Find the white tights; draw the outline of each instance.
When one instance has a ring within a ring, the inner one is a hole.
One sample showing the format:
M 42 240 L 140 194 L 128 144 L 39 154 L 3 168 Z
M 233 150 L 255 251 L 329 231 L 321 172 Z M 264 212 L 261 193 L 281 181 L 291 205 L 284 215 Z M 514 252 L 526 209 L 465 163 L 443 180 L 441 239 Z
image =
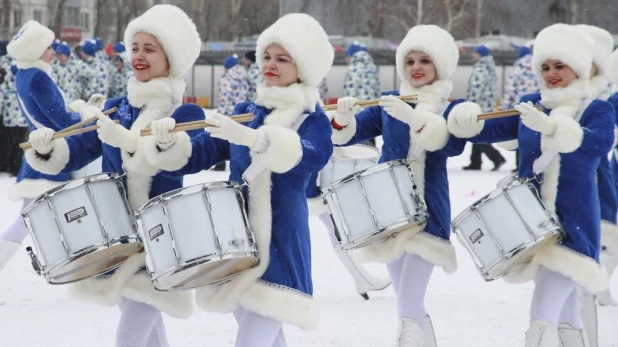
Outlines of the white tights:
M 28 234 L 28 230 L 26 228 L 20 213 L 18 214 L 14 222 L 4 231 L 0 235 L 0 239 L 3 240 L 17 243 L 21 243 L 25 239 Z M 32 201 L 32 199 L 24 199 L 23 201 L 22 208 Z
M 575 329 L 583 329 L 583 324 L 580 314 L 580 307 L 577 287 L 573 280 L 558 273 L 542 267 L 539 272 L 535 280 L 536 284 L 532 298 L 530 318 L 531 322 L 537 320 L 548 322 L 557 328 L 559 323 L 568 323 Z
M 397 308 L 399 318 L 412 318 L 421 324 L 427 314 L 424 304 L 424 301 L 427 288 L 434 266 L 433 264 L 421 258 L 420 256 L 406 253 L 398 259 L 390 263 L 387 263 L 387 267 L 397 298 Z
M 273 319 L 262 316 L 245 309 L 239 308 L 233 313 L 239 326 L 236 340 L 235 347 L 287 347 L 287 343 L 282 328 L 282 323 Z
M 160 311 L 150 305 L 123 298 L 119 305 L 121 315 L 116 334 L 116 347 L 167 347 L 169 346 L 164 325 Z

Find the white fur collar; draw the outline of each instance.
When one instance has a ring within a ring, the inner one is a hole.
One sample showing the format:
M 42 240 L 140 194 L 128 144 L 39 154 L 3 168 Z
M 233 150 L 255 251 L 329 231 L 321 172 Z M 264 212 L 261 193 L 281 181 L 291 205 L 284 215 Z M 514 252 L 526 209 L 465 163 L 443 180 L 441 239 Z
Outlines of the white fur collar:
M 16 65 L 19 69 L 23 69 L 36 68 L 41 70 L 51 77 L 52 73 L 52 65 L 47 63 L 42 60 L 36 60 L 34 61 L 26 61 L 28 62 L 20 61 L 15 61 Z
M 417 95 L 416 109 L 421 109 L 438 115 L 447 102 L 453 88 L 452 80 L 437 80 L 431 84 L 418 88 L 413 87 L 408 81 L 402 81 L 400 88 L 400 95 Z
M 278 125 L 287 128 L 291 128 L 303 113 L 306 110 L 313 112 L 319 99 L 319 92 L 317 87 L 300 84 L 295 84 L 285 87 L 266 87 L 263 83 L 257 86 L 257 95 L 256 104 L 274 110 L 266 117 L 265 124 Z
M 581 108 L 585 101 L 590 98 L 590 84 L 589 80 L 575 79 L 570 85 L 564 88 L 558 88 L 550 89 L 545 86 L 544 83 L 541 83 L 541 100 L 540 102 L 544 107 L 553 111 L 558 110 L 562 114 L 567 114 L 574 117 Z
M 610 78 L 606 75 L 596 75 L 591 78 L 590 81 L 591 97 L 597 99 L 606 100 L 610 95 Z
M 152 122 L 163 118 L 171 116 L 175 109 L 181 105 L 182 101 L 182 96 L 186 87 L 186 84 L 183 78 L 161 78 L 153 79 L 147 82 L 139 82 L 135 77 L 131 77 L 127 83 L 128 98 L 130 105 L 137 108 L 142 108 L 140 115 L 133 124 L 131 130 L 149 127 Z

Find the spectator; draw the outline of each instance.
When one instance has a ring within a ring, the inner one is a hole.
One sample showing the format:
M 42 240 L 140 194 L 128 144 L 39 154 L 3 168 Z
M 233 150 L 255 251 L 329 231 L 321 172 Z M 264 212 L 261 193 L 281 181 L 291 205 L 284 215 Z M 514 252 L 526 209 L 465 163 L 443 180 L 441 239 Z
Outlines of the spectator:
M 380 86 L 378 78 L 377 69 L 372 58 L 367 51 L 367 47 L 354 41 L 347 49 L 345 53 L 346 61 L 349 65 L 348 71 L 345 76 L 344 85 L 344 96 L 349 97 L 354 97 L 360 100 L 374 99 L 380 97 Z
M 219 83 L 219 94 L 218 113 L 225 115 L 232 115 L 235 105 L 247 101 L 248 84 L 247 81 L 247 72 L 239 63 L 237 55 L 233 55 L 226 58 L 223 64 L 224 65 L 225 71 Z
M 256 62 L 256 52 L 257 51 L 253 50 L 246 53 L 243 60 L 243 63 L 247 69 L 247 80 L 248 86 L 247 101 L 254 101 L 257 96 L 257 86 L 263 82 L 263 77 L 259 66 Z
M 80 43 L 81 50 L 79 54 L 81 58 L 90 71 L 81 82 L 83 83 L 83 88 L 81 98 L 85 100 L 89 100 L 90 96 L 97 93 L 106 96 L 108 91 L 107 69 L 102 61 L 97 56 L 98 48 L 97 43 L 93 40 L 85 40 Z
M 12 64 L 10 68 L 10 72 L 6 73 L 4 80 L 0 85 L 0 115 L 2 119 L 3 130 L 1 143 L 2 147 L 3 166 L 2 171 L 9 173 L 12 177 L 17 175 L 21 166 L 23 152 L 18 143 L 25 142 L 28 136 L 28 126 L 19 106 L 15 89 L 15 76 L 18 70 L 16 65 Z

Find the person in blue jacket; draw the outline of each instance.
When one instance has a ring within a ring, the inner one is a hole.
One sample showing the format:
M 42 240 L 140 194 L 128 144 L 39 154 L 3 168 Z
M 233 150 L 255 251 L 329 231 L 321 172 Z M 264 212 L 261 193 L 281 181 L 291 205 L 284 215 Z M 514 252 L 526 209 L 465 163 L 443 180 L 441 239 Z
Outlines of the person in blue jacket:
M 177 170 L 185 174 L 196 173 L 224 160 L 230 160 L 230 180 L 240 182 L 245 178 L 249 183 L 244 189 L 250 225 L 254 234 L 260 256 L 260 264 L 223 284 L 196 289 L 196 305 L 207 311 L 234 313 L 239 325 L 236 341 L 236 347 L 261 347 L 286 346 L 281 323 L 291 323 L 305 329 L 316 328 L 318 309 L 313 297 L 313 286 L 311 272 L 311 248 L 305 190 L 311 175 L 323 168 L 332 154 L 331 129 L 328 119 L 319 105 L 318 85 L 332 65 L 334 52 L 327 35 L 317 21 L 308 15 L 296 13 L 283 16 L 261 34 L 257 41 L 257 59 L 266 82 L 258 86 L 256 102 L 244 102 L 235 106 L 234 114 L 253 113 L 254 119 L 242 125 L 219 113 L 207 118 L 212 125 L 205 134 L 191 140 L 185 133 L 169 133 L 174 124 L 174 120 L 163 120 L 153 123 L 154 142 L 147 147 L 150 163 L 164 170 Z
M 399 328 L 396 345 L 401 347 L 431 345 L 435 344 L 432 324 L 424 305 L 425 294 L 434 266 L 440 266 L 448 273 L 455 272 L 457 264 L 455 250 L 450 241 L 450 205 L 446 162 L 448 157 L 460 155 L 466 143 L 448 134 L 446 120 L 450 112 L 459 106 L 464 100 L 447 101 L 454 85 L 450 79 L 457 65 L 459 53 L 453 37 L 446 31 L 434 25 L 419 25 L 411 29 L 398 47 L 396 53 L 396 69 L 402 81 L 399 90 L 384 93 L 378 106 L 368 107 L 354 116 L 357 98 L 348 97 L 339 99 L 337 112 L 332 121 L 334 144 L 343 146 L 355 144 L 382 135 L 384 141 L 380 163 L 398 159 L 408 160 L 413 170 L 419 194 L 426 202 L 429 216 L 428 222 L 410 227 L 390 240 L 358 250 L 361 259 L 386 263 L 397 298 L 397 308 L 399 319 Z M 395 97 L 399 95 L 417 95 L 418 102 L 409 104 Z
M 98 109 L 94 112 L 99 118 L 97 131 L 52 141 L 53 130 L 44 127 L 31 133 L 30 140 L 34 148 L 25 153 L 27 161 L 37 170 L 50 174 L 64 174 L 81 168 L 101 155 L 103 159 L 103 172 L 126 173 L 126 182 L 128 201 L 133 210 L 160 194 L 183 187 L 183 176 L 161 171 L 146 162 L 145 137 L 140 137 L 140 130 L 149 127 L 152 122 L 161 119 L 173 119 L 179 122 L 184 122 L 204 119 L 204 113 L 197 105 L 181 104 L 186 85 L 183 76 L 191 67 L 200 54 L 201 41 L 194 23 L 181 9 L 172 5 L 156 5 L 129 23 L 124 34 L 135 75 L 128 81 L 127 96 L 106 100 L 104 108 L 118 107 L 117 111 L 108 117 L 103 115 Z M 114 272 L 72 284 L 71 293 L 78 298 L 101 305 L 119 305 L 121 314 L 116 335 L 116 346 L 168 346 L 161 310 L 176 318 L 186 318 L 192 314 L 192 296 L 190 292 L 156 292 L 151 285 L 150 276 L 144 272 L 145 254 L 141 252 L 126 260 L 121 267 Z M 191 131 L 187 136 L 196 136 L 204 131 Z
M 599 263 L 601 218 L 596 177 L 601 157 L 606 156 L 614 143 L 615 111 L 609 102 L 591 98 L 590 83 L 593 41 L 575 27 L 563 24 L 555 24 L 542 30 L 537 37 L 533 54 L 533 68 L 540 81 L 540 92 L 523 96 L 516 108 L 522 116 L 479 121 L 480 106 L 471 103 L 449 118 L 449 130 L 454 135 L 475 142 L 490 143 L 518 139 L 520 153 L 519 178 L 533 180 L 547 209 L 557 215 L 565 233 L 560 242 L 539 248 L 530 261 L 511 268 L 505 279 L 512 282 L 524 282 L 535 278 L 536 284 L 531 304 L 530 327 L 526 336 L 526 346 L 557 346 L 561 343 L 557 329 L 560 322 L 572 326 L 568 341 L 573 346 L 584 346 L 585 332 L 579 312 L 578 286 L 591 293 L 600 292 L 608 288 L 608 276 Z M 541 106 L 544 110 L 536 110 L 535 105 Z
M 93 109 L 84 109 L 82 113 L 70 112 L 61 91 L 51 77 L 52 71 L 52 62 L 55 55 L 54 50 L 50 47 L 54 39 L 54 33 L 46 27 L 35 21 L 28 21 L 15 36 L 7 46 L 8 54 L 14 58 L 18 70 L 15 76 L 15 84 L 16 100 L 30 131 L 45 127 L 52 132 L 59 131 L 81 121 L 84 112 L 91 112 Z M 70 180 L 68 174 L 44 174 L 33 169 L 27 162 L 23 161 L 15 183 L 8 192 L 9 199 L 17 201 L 23 200 L 24 206 L 41 194 Z M 22 242 L 28 234 L 20 214 L 11 226 L 0 235 L 0 270 L 8 262 L 19 248 Z

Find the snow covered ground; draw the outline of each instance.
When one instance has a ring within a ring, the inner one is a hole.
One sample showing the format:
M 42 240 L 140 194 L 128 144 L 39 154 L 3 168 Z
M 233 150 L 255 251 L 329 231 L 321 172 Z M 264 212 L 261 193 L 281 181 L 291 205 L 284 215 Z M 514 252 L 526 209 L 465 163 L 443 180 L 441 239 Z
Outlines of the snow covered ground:
M 41 346 L 113 346 L 115 330 L 119 312 L 115 307 L 104 308 L 68 299 L 63 286 L 51 286 L 34 274 L 23 248 L 0 274 L 0 337 L 0 347 Z M 528 323 L 529 304 L 533 287 L 531 283 L 523 285 L 510 285 L 500 281 L 487 283 L 482 280 L 465 250 L 456 241 L 459 269 L 455 274 L 447 275 L 440 270 L 435 270 L 427 293 L 426 306 L 433 319 L 439 347 L 493 346 L 514 347 L 524 345 L 524 336 Z M 371 299 L 366 301 L 356 294 L 352 280 L 334 254 L 319 220 L 311 219 L 315 297 L 321 308 L 320 328 L 312 331 L 305 331 L 289 326 L 284 327 L 289 346 L 321 346 L 385 347 L 393 345 L 397 327 L 394 295 L 390 287 L 381 292 L 370 293 Z M 171 346 L 233 346 L 237 326 L 232 316 L 207 313 L 197 310 L 189 320 L 180 320 L 164 317 Z M 482 172 L 467 172 L 460 169 L 468 164 L 468 150 L 464 155 L 448 160 L 453 217 L 479 198 L 494 189 L 496 182 L 509 174 L 515 158 L 512 153 L 505 154 L 509 162 L 498 172 L 488 172 L 493 165 L 487 161 Z M 618 346 L 618 308 L 599 307 L 600 347 Z M 0 230 L 12 223 L 20 208 L 19 204 L 0 198 Z M 226 173 L 205 172 L 186 179 L 186 184 L 227 179 Z M 13 180 L 5 176 L 0 178 L 0 192 L 6 192 Z M 371 270 L 386 276 L 386 270 L 380 265 L 370 265 Z M 618 295 L 618 279 L 614 278 L 611 283 L 612 290 Z

